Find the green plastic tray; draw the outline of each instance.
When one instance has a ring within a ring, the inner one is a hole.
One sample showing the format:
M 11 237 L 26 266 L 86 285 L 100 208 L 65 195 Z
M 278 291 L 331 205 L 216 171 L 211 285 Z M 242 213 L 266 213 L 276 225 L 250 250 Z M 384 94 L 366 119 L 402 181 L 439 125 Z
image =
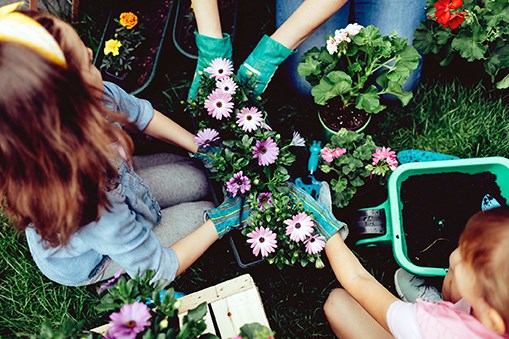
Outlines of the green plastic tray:
M 444 276 L 447 272 L 448 268 L 440 267 L 425 267 L 416 265 L 408 259 L 407 249 L 402 222 L 402 211 L 403 205 L 400 199 L 400 191 L 402 182 L 412 176 L 427 174 L 432 174 L 456 172 L 471 174 L 476 174 L 484 172 L 490 172 L 496 176 L 496 183 L 500 188 L 502 196 L 509 201 L 509 159 L 501 157 L 488 157 L 486 158 L 476 158 L 453 160 L 413 163 L 404 164 L 399 166 L 391 175 L 388 182 L 388 199 L 380 205 L 375 207 L 363 209 L 361 210 L 384 210 L 386 218 L 386 230 L 385 234 L 380 236 L 362 239 L 356 242 L 356 245 L 372 246 L 387 245 L 392 245 L 393 253 L 396 260 L 399 265 L 406 270 L 412 273 L 423 276 Z

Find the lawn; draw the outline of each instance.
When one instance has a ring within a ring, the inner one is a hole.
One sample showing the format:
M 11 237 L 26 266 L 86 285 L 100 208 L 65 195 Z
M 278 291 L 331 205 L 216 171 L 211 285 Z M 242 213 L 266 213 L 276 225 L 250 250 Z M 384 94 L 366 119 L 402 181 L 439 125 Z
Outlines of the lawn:
M 509 156 L 509 93 L 493 89 L 488 82 L 459 70 L 438 68 L 431 62 L 427 62 L 413 100 L 407 107 L 394 106 L 375 116 L 367 130 L 379 144 L 384 144 L 395 150 L 414 148 L 438 151 L 462 157 Z M 194 265 L 172 284 L 176 290 L 190 293 L 245 273 L 252 275 L 259 289 L 271 327 L 279 338 L 330 338 L 332 334 L 322 310 L 323 303 L 331 289 L 339 286 L 327 264 L 324 269 L 288 267 L 281 270 L 264 263 L 246 269 L 240 268 L 235 260 L 227 237 L 212 246 Z M 98 304 L 97 286 L 79 287 L 64 287 L 51 282 L 40 273 L 30 257 L 24 236 L 15 232 L 7 219 L 0 219 L 0 337 L 11 337 L 17 334 L 24 336 L 37 333 L 45 320 L 55 327 L 68 318 L 84 321 L 87 329 L 108 321 L 104 315 L 97 312 L 94 307 Z M 185 98 L 195 63 L 179 53 L 168 38 L 156 78 L 148 89 L 139 95 L 152 101 L 156 107 L 187 127 L 191 126 L 189 118 L 184 114 L 181 100 Z M 272 125 L 287 134 L 296 129 L 309 140 L 324 138 L 316 117 L 316 108 L 304 99 L 289 95 L 284 79 L 277 73 L 266 94 Z M 238 25 L 234 43 L 234 59 L 236 66 L 246 57 L 263 33 L 270 33 L 274 27 L 274 6 L 271 0 L 239 2 Z M 382 284 L 394 292 L 392 276 L 397 266 L 389 248 L 353 248 L 362 262 Z M 83 2 L 82 21 L 76 25 L 86 43 L 96 47 L 104 14 Z M 303 151 L 298 160 L 299 167 L 293 170 L 296 176 L 305 176 L 307 156 Z M 138 152 L 146 152 L 160 146 L 144 139 L 139 142 Z

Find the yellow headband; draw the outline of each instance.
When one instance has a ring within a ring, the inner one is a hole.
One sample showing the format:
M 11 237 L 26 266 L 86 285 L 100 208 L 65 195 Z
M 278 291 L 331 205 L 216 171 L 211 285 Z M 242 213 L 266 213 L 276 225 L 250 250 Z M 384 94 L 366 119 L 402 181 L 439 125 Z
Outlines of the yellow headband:
M 19 6 L 23 5 L 23 2 L 19 2 L 0 7 L 0 41 L 7 41 L 19 43 L 35 51 L 46 58 L 63 67 L 67 65 L 63 52 L 53 36 L 40 24 L 31 18 L 21 13 L 15 11 Z

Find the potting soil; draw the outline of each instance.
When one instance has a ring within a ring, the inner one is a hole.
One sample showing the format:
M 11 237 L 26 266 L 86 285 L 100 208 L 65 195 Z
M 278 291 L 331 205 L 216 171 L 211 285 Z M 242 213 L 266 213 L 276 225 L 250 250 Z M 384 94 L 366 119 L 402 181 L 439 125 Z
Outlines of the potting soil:
M 470 217 L 481 209 L 481 203 L 484 196 L 489 193 L 501 204 L 508 203 L 501 195 L 500 187 L 496 183 L 496 176 L 488 171 L 476 174 L 468 174 L 456 172 L 428 174 L 413 176 L 404 181 L 401 186 L 400 197 L 402 204 L 402 223 L 407 247 L 408 259 L 417 266 L 447 268 L 449 264 L 449 255 L 458 245 L 459 237 Z

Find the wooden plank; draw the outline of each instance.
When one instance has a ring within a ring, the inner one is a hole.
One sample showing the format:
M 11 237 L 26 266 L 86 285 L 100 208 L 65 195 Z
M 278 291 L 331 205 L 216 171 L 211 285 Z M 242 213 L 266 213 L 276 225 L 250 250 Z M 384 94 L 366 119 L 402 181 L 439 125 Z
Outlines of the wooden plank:
M 210 287 L 182 297 L 179 300 L 181 301 L 181 305 L 179 308 L 179 313 L 187 312 L 187 311 L 196 307 L 200 304 L 204 302 L 210 303 L 218 298 L 215 286 Z
M 240 328 L 245 324 L 255 322 L 262 324 L 270 328 L 258 291 L 257 291 L 256 287 L 211 303 L 211 307 L 214 313 L 221 337 L 226 338 L 238 335 Z

